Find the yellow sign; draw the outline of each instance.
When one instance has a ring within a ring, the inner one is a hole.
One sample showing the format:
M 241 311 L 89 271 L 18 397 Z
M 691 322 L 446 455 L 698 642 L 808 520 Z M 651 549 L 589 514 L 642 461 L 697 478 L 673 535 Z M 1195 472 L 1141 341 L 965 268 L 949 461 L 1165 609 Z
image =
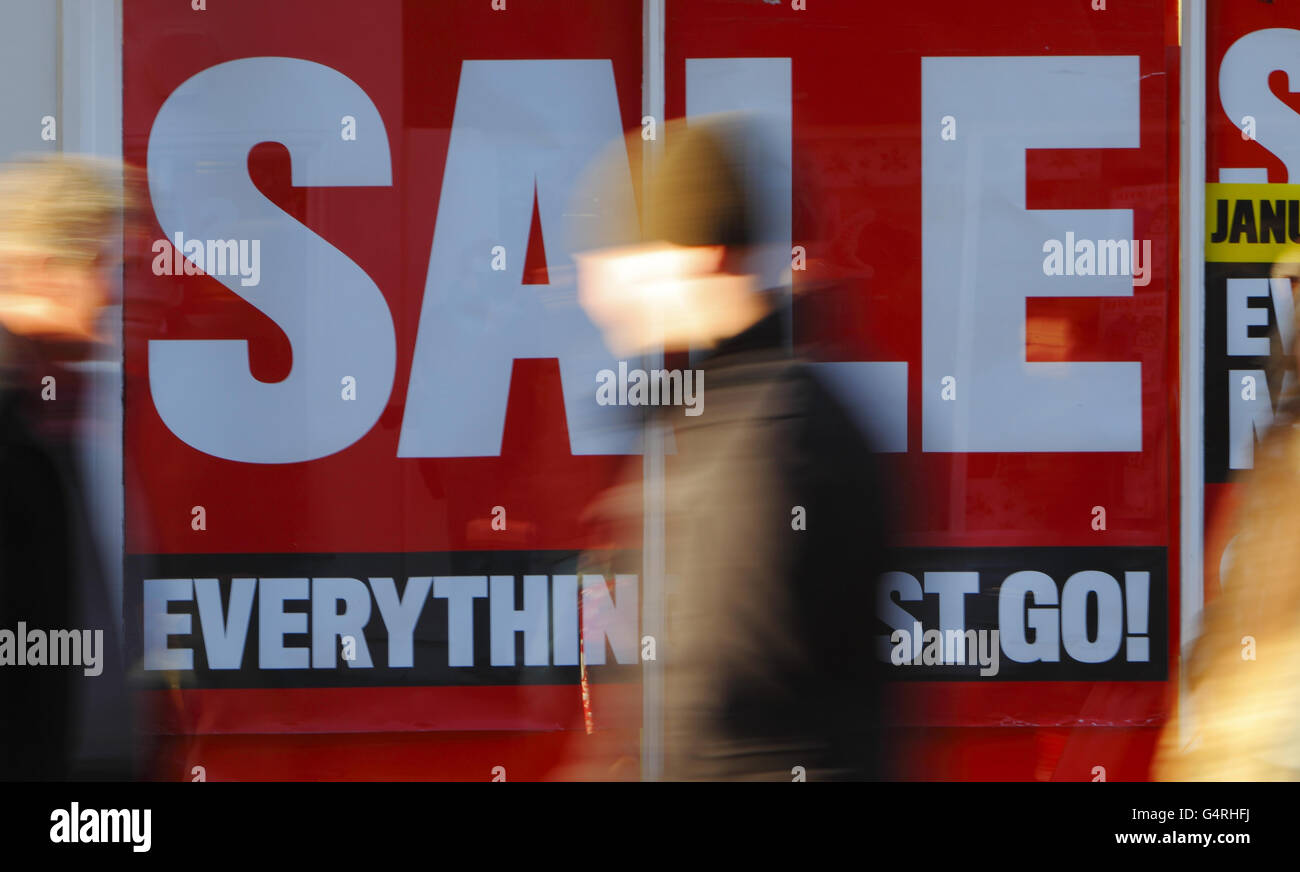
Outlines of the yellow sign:
M 1300 262 L 1300 185 L 1269 184 L 1210 183 L 1206 185 L 1206 262 Z

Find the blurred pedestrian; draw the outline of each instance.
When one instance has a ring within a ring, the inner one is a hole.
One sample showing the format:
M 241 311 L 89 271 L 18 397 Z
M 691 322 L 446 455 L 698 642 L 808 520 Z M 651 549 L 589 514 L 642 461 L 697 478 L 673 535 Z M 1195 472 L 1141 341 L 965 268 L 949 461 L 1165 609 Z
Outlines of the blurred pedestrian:
M 95 347 L 100 312 L 109 300 L 112 269 L 120 263 L 123 169 L 119 163 L 51 155 L 13 164 L 0 171 L 0 630 L 13 634 L 14 649 L 28 644 L 17 632 L 102 631 L 100 651 L 81 649 L 81 659 L 99 658 L 88 676 L 86 666 L 24 664 L 0 643 L 0 780 L 47 780 L 129 776 L 126 699 L 119 645 L 120 634 L 88 523 L 84 484 L 78 466 L 78 425 L 81 418 L 81 375 L 75 368 Z M 83 725 L 101 751 L 92 765 L 81 765 L 77 753 Z M 105 693 L 92 694 L 89 682 L 100 682 Z M 108 700 L 91 711 L 87 699 Z
M 663 156 L 646 184 L 646 220 L 638 237 L 595 247 L 578 256 L 579 298 L 617 355 L 638 355 L 661 347 L 674 359 L 684 390 L 647 409 L 672 435 L 675 450 L 665 463 L 666 629 L 655 647 L 664 678 L 663 776 L 671 780 L 869 779 L 880 775 L 881 687 L 871 644 L 875 579 L 884 567 L 886 493 L 869 444 L 834 396 L 791 350 L 787 289 L 761 287 L 754 264 L 760 219 L 752 182 L 771 169 L 753 162 L 754 122 L 735 116 L 668 125 Z M 640 515 L 639 488 L 621 511 L 632 526 Z M 685 354 L 692 348 L 702 354 L 693 364 Z
M 1201 632 L 1185 664 L 1186 718 L 1173 721 L 1164 731 L 1152 774 L 1159 780 L 1251 781 L 1300 780 L 1300 534 L 1300 395 L 1296 390 L 1295 323 L 1282 323 L 1271 339 L 1274 350 L 1290 348 L 1291 354 L 1274 354 L 1268 369 L 1269 392 L 1280 397 L 1273 425 L 1255 447 L 1253 470 L 1242 477 L 1242 503 L 1228 523 L 1235 534 L 1218 595 L 1205 607 Z M 1291 278 L 1293 290 L 1300 275 L 1300 247 L 1292 247 L 1274 267 L 1274 278 Z

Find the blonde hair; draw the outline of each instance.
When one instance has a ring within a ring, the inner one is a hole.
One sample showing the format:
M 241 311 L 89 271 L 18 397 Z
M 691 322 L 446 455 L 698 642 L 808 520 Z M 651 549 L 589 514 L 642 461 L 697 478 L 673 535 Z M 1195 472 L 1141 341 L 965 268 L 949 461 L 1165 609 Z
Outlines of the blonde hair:
M 22 159 L 0 169 L 0 264 L 21 257 L 51 258 L 60 264 L 89 268 L 109 249 L 124 211 L 130 211 L 133 203 L 134 172 L 120 162 L 77 155 L 49 155 Z

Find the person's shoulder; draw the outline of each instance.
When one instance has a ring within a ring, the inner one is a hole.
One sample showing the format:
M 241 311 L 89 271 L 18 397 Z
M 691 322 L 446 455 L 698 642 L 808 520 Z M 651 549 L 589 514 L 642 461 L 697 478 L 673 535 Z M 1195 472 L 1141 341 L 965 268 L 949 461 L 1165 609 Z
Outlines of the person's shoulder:
M 851 410 L 840 390 L 833 386 L 821 369 L 811 361 L 796 358 L 791 361 L 783 376 L 790 411 L 802 419 L 804 427 L 810 432 L 831 440 L 846 450 L 874 453 L 873 441 Z

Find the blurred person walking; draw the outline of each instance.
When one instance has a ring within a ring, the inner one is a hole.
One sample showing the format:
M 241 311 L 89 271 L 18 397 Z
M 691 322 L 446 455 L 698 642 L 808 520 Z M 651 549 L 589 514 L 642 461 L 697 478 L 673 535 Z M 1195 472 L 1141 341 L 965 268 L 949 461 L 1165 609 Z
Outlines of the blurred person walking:
M 647 185 L 646 220 L 639 234 L 601 227 L 602 244 L 586 246 L 577 259 L 579 299 L 616 354 L 704 352 L 680 378 L 694 377 L 695 393 L 684 407 L 663 402 L 647 411 L 673 430 L 676 452 L 667 458 L 665 483 L 666 629 L 656 648 L 664 679 L 663 778 L 670 780 L 859 780 L 881 776 L 881 683 L 873 649 L 874 583 L 885 562 L 885 490 L 868 441 L 810 367 L 791 353 L 784 291 L 761 289 L 750 259 L 760 242 L 752 180 L 769 171 L 744 146 L 755 141 L 751 123 L 736 116 L 669 125 L 664 155 Z M 603 508 L 627 521 L 625 541 L 639 538 L 640 487 L 601 500 Z
M 115 232 L 123 212 L 122 165 L 85 158 L 51 156 L 15 163 L 0 170 L 0 631 L 11 633 L 12 649 L 0 638 L 0 780 L 129 777 L 127 704 L 119 644 L 118 617 L 113 615 L 89 524 L 77 454 L 81 378 L 72 365 L 87 358 L 97 341 L 97 319 L 109 298 L 110 270 L 118 261 L 121 243 Z M 81 659 L 99 658 L 90 671 L 75 665 L 34 665 L 12 651 L 29 643 L 21 634 L 102 630 L 100 651 L 81 650 Z M 88 760 L 78 755 L 81 726 L 90 735 Z
M 1163 732 L 1152 771 L 1155 779 L 1177 781 L 1300 781 L 1300 461 L 1300 395 L 1296 382 L 1296 324 L 1282 324 L 1270 339 L 1275 352 L 1268 368 L 1269 391 L 1280 396 L 1273 424 L 1255 448 L 1254 469 L 1242 477 L 1243 494 L 1239 508 L 1225 524 L 1235 535 L 1220 594 L 1205 607 L 1202 630 L 1185 664 L 1188 718 L 1181 726 L 1176 718 Z M 1273 277 L 1291 279 L 1293 300 L 1300 281 L 1300 247 L 1291 247 L 1274 267 Z M 1190 736 L 1184 745 L 1179 733 L 1189 727 Z M 1276 353 L 1289 345 L 1293 354 Z

